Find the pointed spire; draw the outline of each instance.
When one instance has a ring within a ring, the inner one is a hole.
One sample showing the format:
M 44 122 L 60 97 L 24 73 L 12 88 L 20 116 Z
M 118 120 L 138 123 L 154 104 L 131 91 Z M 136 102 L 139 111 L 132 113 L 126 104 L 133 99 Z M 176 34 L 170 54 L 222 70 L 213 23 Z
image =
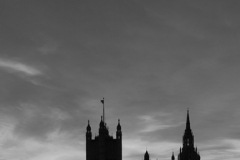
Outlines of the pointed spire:
M 188 108 L 187 113 L 186 128 L 184 133 L 183 140 L 183 147 L 188 146 L 189 146 L 193 147 L 194 145 L 194 137 L 191 130 L 190 125 L 189 110 Z
M 186 126 L 186 130 L 191 130 L 190 127 L 190 123 L 189 112 L 189 108 L 187 111 L 187 115 Z

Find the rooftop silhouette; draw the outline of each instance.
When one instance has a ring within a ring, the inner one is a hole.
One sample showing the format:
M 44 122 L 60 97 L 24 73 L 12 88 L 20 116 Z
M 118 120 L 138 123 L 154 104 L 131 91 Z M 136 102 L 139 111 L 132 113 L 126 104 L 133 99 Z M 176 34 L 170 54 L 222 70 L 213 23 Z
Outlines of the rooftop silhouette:
M 88 119 L 88 124 L 86 128 L 86 160 L 122 160 L 122 131 L 120 123 L 120 121 L 118 118 L 118 123 L 116 129 L 116 139 L 109 135 L 109 131 L 104 116 L 105 116 L 104 103 L 104 99 L 100 101 L 103 105 L 103 116 L 101 116 L 101 119 L 99 125 L 99 135 L 92 139 L 92 134 L 91 129 L 90 122 Z M 178 160 L 200 160 L 200 155 L 198 151 L 197 152 L 197 147 L 194 148 L 194 136 L 191 129 L 190 122 L 189 110 L 187 110 L 186 126 L 183 137 L 182 138 L 182 147 L 180 147 L 179 153 L 177 157 Z M 146 151 L 144 155 L 144 160 L 150 160 L 150 155 L 146 149 Z M 172 152 L 171 160 L 175 160 L 174 152 Z

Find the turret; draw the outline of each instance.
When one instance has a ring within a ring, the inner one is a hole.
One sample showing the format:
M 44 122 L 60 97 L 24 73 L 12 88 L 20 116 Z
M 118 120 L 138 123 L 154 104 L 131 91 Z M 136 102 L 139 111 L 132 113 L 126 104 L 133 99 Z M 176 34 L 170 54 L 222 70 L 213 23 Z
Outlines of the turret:
M 88 119 L 88 124 L 86 128 L 86 160 L 89 160 L 91 155 L 89 153 L 90 146 L 91 144 L 92 136 L 90 124 Z
M 105 122 L 104 124 L 103 118 L 101 115 L 101 120 L 99 124 L 99 136 L 102 138 L 109 135 L 109 132 L 107 127 Z
M 90 124 L 88 119 L 88 124 L 86 130 L 86 138 L 87 140 L 91 140 L 92 136 Z
M 122 133 L 121 129 L 120 120 L 118 120 L 117 130 L 116 135 L 116 139 L 122 139 Z
M 99 124 L 99 128 L 101 129 L 105 128 L 104 127 L 103 117 L 101 115 L 101 120 Z
M 122 133 L 121 128 L 120 121 L 118 118 L 118 122 L 116 134 L 117 147 L 118 149 L 117 154 L 118 156 L 117 155 L 118 159 L 116 160 L 122 160 Z

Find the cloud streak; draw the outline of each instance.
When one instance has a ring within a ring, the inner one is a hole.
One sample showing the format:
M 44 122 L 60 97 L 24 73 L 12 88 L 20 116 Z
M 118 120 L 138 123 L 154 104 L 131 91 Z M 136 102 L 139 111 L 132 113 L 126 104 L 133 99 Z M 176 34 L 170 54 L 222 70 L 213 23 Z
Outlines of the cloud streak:
M 10 72 L 17 72 L 22 73 L 29 76 L 34 76 L 41 75 L 42 73 L 41 71 L 31 66 L 15 61 L 4 59 L 1 58 L 0 61 L 0 67 Z

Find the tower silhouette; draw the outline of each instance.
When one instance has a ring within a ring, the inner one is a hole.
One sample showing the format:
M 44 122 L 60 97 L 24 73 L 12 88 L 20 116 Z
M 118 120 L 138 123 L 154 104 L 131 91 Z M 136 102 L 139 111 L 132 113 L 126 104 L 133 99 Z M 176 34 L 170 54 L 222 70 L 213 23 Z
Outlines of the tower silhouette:
M 192 131 L 190 125 L 189 111 L 188 109 L 187 114 L 186 127 L 183 137 L 183 142 L 182 140 L 183 145 L 182 149 L 180 146 L 180 152 L 178 156 L 178 160 L 200 160 L 200 156 L 198 152 L 197 153 L 197 148 L 194 148 L 194 137 L 192 133 Z M 170 158 L 173 159 L 173 158 L 174 157 Z
M 94 137 L 96 138 L 92 140 L 92 136 L 91 129 L 89 121 L 86 129 L 86 160 L 122 160 L 122 133 L 121 129 L 120 120 L 118 120 L 118 122 L 116 134 L 116 139 L 113 138 L 113 136 L 110 136 L 109 133 L 107 125 L 104 121 L 104 117 L 101 117 L 101 120 L 99 126 L 99 135 Z M 104 101 L 100 101 L 103 103 L 104 105 Z M 103 114 L 104 116 L 104 112 L 103 110 Z

